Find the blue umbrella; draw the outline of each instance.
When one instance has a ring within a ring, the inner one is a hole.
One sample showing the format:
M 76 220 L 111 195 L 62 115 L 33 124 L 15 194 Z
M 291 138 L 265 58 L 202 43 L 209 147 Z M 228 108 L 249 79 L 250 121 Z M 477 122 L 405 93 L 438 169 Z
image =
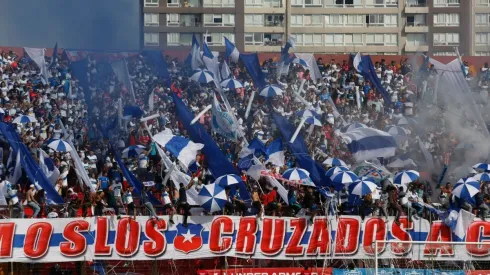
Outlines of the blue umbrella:
M 284 94 L 283 93 L 283 89 L 282 91 L 278 86 L 272 85 L 267 85 L 260 91 L 259 95 L 266 97 L 271 97 Z
M 192 80 L 201 83 L 209 83 L 213 81 L 214 80 L 214 76 L 212 72 L 205 70 L 196 70 L 194 74 L 190 77 L 191 79 Z
M 477 180 L 471 177 L 467 177 L 469 178 L 463 178 L 459 180 L 453 189 L 452 192 L 455 196 L 466 201 L 473 201 L 473 197 L 478 193 L 480 192 L 480 185 L 477 181 Z
M 213 183 L 213 184 L 204 185 L 204 186 L 198 194 L 200 202 L 201 207 L 210 213 L 222 210 L 225 205 L 227 201 L 227 197 L 224 189 L 218 185 Z
M 135 146 L 131 146 L 123 150 L 122 155 L 120 155 L 124 158 L 130 158 L 139 156 L 146 148 L 144 146 L 140 145 L 133 145 Z
M 221 87 L 231 89 L 243 88 L 243 84 L 238 81 L 234 79 L 228 79 L 221 82 Z
M 61 152 L 68 152 L 73 150 L 73 148 L 66 142 L 61 139 L 55 139 L 48 144 L 48 147 L 56 151 Z
M 482 182 L 490 182 L 490 174 L 486 173 L 479 173 L 472 177 L 476 180 Z
M 409 134 L 408 130 L 405 129 L 405 128 L 398 126 L 390 126 L 387 132 L 392 135 L 395 136 L 408 136 Z
M 282 176 L 286 179 L 292 181 L 300 181 L 309 179 L 309 173 L 307 170 L 299 168 L 292 168 L 285 171 Z
M 348 185 L 359 179 L 357 175 L 354 173 L 350 171 L 343 171 L 338 173 L 337 173 L 332 176 L 331 177 L 331 181 L 336 184 L 340 185 L 341 184 Z
M 420 175 L 419 172 L 412 170 L 408 170 L 400 172 L 399 173 L 395 175 L 393 182 L 395 184 L 401 185 L 410 183 L 418 179 Z
M 368 128 L 368 126 L 362 123 L 353 123 L 351 124 L 346 127 L 345 126 L 344 132 L 348 132 L 359 128 Z
M 229 175 L 224 175 L 220 177 L 217 178 L 214 182 L 214 184 L 216 184 L 224 188 L 228 186 L 234 185 L 239 183 L 243 181 L 242 180 L 239 176 L 232 174 L 227 174 Z
M 329 177 L 329 178 L 335 174 L 336 174 L 343 171 L 348 171 L 349 169 L 347 167 L 343 166 L 336 166 L 331 168 L 326 172 L 325 176 Z
M 474 165 L 473 168 L 478 169 L 480 169 L 486 171 L 490 171 L 490 164 L 484 163 L 478 163 Z
M 304 67 L 305 68 L 309 68 L 308 62 L 305 60 L 301 58 L 294 58 L 292 61 L 292 63 L 295 63 L 300 65 Z
M 362 197 L 373 192 L 377 187 L 376 183 L 371 179 L 367 177 L 364 177 L 360 179 L 353 182 L 349 187 L 349 193 L 352 195 L 356 195 L 360 197 Z
M 347 166 L 345 162 L 340 159 L 336 158 L 328 158 L 322 163 L 329 166 Z
M 24 115 L 20 115 L 22 116 L 16 117 L 13 121 L 13 123 L 21 124 L 28 123 L 37 122 L 37 119 L 31 116 Z

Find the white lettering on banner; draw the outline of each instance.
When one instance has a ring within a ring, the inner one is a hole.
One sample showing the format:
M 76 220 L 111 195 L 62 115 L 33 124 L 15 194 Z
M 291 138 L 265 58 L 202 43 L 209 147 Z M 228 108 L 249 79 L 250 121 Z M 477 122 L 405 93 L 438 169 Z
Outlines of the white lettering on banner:
M 182 216 L 175 215 L 175 225 L 168 222 L 168 216 L 164 216 L 158 221 L 144 217 L 125 217 L 119 220 L 114 217 L 73 218 L 65 219 L 13 219 L 0 221 L 0 262 L 52 262 L 129 259 L 133 260 L 205 258 L 223 256 L 278 260 L 295 259 L 361 259 L 372 258 L 377 254 L 379 259 L 410 258 L 416 260 L 447 260 L 454 259 L 462 260 L 490 258 L 490 242 L 483 241 L 481 245 L 462 244 L 458 245 L 443 243 L 452 241 L 452 230 L 440 221 L 430 222 L 422 219 L 412 223 L 402 216 L 399 224 L 393 222 L 393 218 L 386 220 L 376 217 L 367 217 L 363 223 L 358 216 L 316 217 L 312 224 L 308 223 L 308 217 L 301 218 L 289 217 L 265 217 L 262 221 L 252 217 L 224 216 L 189 216 L 188 227 L 182 226 Z M 466 242 L 476 242 L 490 234 L 490 221 L 474 221 L 468 228 L 466 234 Z M 378 243 L 378 250 L 374 249 L 374 242 L 384 240 L 430 242 L 426 244 L 394 244 Z M 270 275 L 271 272 L 254 271 L 232 272 L 228 271 L 228 275 Z M 287 271 L 275 270 L 274 275 L 298 275 L 296 271 Z

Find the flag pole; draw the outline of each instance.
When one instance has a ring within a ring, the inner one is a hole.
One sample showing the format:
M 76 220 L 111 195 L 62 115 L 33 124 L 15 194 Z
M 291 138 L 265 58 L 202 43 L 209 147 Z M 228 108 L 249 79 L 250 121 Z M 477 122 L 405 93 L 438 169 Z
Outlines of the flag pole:
M 212 105 L 208 105 L 190 122 L 190 125 L 192 125 L 196 123 L 202 116 L 212 108 Z

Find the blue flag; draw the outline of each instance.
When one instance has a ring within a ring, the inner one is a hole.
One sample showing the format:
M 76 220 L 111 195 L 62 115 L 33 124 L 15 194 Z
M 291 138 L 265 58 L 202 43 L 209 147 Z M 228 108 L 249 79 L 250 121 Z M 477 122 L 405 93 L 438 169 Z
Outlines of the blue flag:
M 360 65 L 358 69 L 359 69 L 361 74 L 365 79 L 370 81 L 374 86 L 379 93 L 381 93 L 384 99 L 384 103 L 387 107 L 391 105 L 391 99 L 388 92 L 385 90 L 381 83 L 379 78 L 378 77 L 370 56 L 362 56 Z
M 149 58 L 154 67 L 154 71 L 158 76 L 163 78 L 166 79 L 170 77 L 170 75 L 168 69 L 168 65 L 165 60 L 161 51 L 149 50 L 148 50 L 143 53 Z
M 190 66 L 192 70 L 195 70 L 200 68 L 203 64 L 200 55 L 200 46 L 199 42 L 196 37 L 195 34 L 193 34 L 191 51 L 190 52 L 185 62 L 187 64 L 186 65 Z
M 135 118 L 141 118 L 144 114 L 143 109 L 142 111 L 139 107 L 130 105 L 126 105 L 124 108 L 123 115 L 126 116 L 131 116 Z
M 58 204 L 63 204 L 64 200 L 58 193 L 34 159 L 30 151 L 25 144 L 24 144 L 15 130 L 12 126 L 4 122 L 0 122 L 0 130 L 14 151 L 15 152 L 20 152 L 21 161 L 22 167 L 26 173 L 31 183 L 35 185 L 37 189 L 40 187 L 45 190 L 46 197 L 51 203 Z
M 54 47 L 52 56 L 52 60 L 48 68 L 49 69 L 51 69 L 55 64 L 56 63 L 58 54 L 57 55 L 58 50 L 58 46 L 57 41 Z
M 93 105 L 92 103 L 91 105 L 91 95 L 89 87 L 89 82 L 87 74 L 88 74 L 88 61 L 87 59 L 83 59 L 83 60 L 75 62 L 71 62 L 70 66 L 72 73 L 73 77 L 79 80 L 79 84 L 83 89 L 85 97 L 85 102 L 87 103 L 88 109 L 88 113 L 90 116 Z
M 257 53 L 249 53 L 247 54 L 240 54 L 240 58 L 244 64 L 256 87 L 259 88 L 263 87 L 267 85 L 266 78 L 266 76 L 262 70 L 259 59 Z
M 240 54 L 238 50 L 234 44 L 225 37 L 225 41 L 226 57 L 227 59 L 230 58 L 235 62 L 238 62 Z
M 177 116 L 184 126 L 191 138 L 193 142 L 204 144 L 202 151 L 207 158 L 207 162 L 212 173 L 215 178 L 228 174 L 232 174 L 239 175 L 238 171 L 235 168 L 229 161 L 217 145 L 212 137 L 209 135 L 201 124 L 197 123 L 191 125 L 190 123 L 193 119 L 194 115 L 190 113 L 180 98 L 174 93 L 171 94 L 176 107 Z M 238 184 L 241 199 L 246 201 L 250 200 L 250 195 L 244 183 Z

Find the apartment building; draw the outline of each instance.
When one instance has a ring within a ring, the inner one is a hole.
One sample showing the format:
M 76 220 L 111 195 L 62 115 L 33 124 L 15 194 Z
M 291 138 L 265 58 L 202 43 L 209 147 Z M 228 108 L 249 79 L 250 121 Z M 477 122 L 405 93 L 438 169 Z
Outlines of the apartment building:
M 490 0 L 144 0 L 144 45 L 149 48 L 173 50 L 190 48 L 193 33 L 196 33 L 201 41 L 205 39 L 212 50 L 224 51 L 224 36 L 233 41 L 239 50 L 249 52 L 278 52 L 285 39 L 290 36 L 295 37 L 298 52 L 341 54 L 360 51 L 371 54 L 408 54 L 418 52 L 428 52 L 434 55 L 454 55 L 453 49 L 456 45 L 463 55 L 473 55 L 490 56 Z

